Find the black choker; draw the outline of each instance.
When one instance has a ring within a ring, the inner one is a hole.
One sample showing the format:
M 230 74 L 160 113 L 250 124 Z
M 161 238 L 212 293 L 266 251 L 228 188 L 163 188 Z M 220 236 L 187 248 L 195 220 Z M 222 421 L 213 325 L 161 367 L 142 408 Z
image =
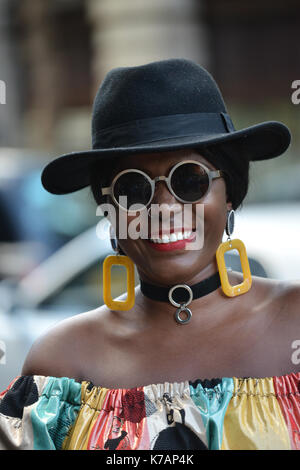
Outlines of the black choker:
M 146 296 L 154 300 L 168 302 L 169 302 L 178 309 L 174 313 L 175 321 L 181 324 L 185 324 L 189 322 L 192 316 L 191 310 L 187 307 L 193 299 L 196 299 L 204 296 L 212 292 L 221 286 L 219 271 L 210 277 L 191 286 L 184 284 L 179 284 L 172 287 L 162 287 L 150 284 L 144 281 L 140 280 L 140 288 L 142 293 Z M 182 319 L 180 316 L 181 312 L 186 312 L 186 318 Z

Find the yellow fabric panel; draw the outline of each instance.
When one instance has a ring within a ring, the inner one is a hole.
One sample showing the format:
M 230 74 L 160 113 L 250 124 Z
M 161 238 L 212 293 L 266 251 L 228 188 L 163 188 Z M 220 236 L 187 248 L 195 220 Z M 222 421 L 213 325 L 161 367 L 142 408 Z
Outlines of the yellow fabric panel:
M 281 411 L 281 409 L 276 397 L 272 378 L 246 379 L 240 379 L 234 378 L 234 392 L 225 415 L 223 431 L 222 450 L 278 450 L 282 449 L 289 450 L 291 449 L 287 427 Z
M 101 409 L 106 395 L 109 390 L 105 388 L 94 387 L 90 390 L 87 388 L 89 384 L 88 382 L 82 382 L 81 401 L 82 405 L 75 423 L 71 430 L 70 434 L 65 439 L 62 448 L 64 450 L 87 450 L 87 446 L 90 433 L 97 419 Z

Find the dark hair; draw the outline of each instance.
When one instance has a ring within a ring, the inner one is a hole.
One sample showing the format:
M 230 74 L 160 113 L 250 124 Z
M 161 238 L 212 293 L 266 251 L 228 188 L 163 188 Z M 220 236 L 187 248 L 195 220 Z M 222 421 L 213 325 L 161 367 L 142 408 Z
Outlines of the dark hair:
M 247 193 L 249 184 L 249 160 L 242 156 L 238 157 L 233 152 L 221 145 L 212 145 L 195 149 L 217 169 L 224 171 L 225 175 L 224 177 L 226 185 L 227 195 L 227 201 L 232 202 L 232 207 L 235 211 L 241 205 Z M 98 205 L 102 203 L 106 202 L 106 196 L 102 196 L 100 189 L 101 186 L 109 186 L 111 182 L 111 175 L 115 167 L 113 159 L 110 161 L 100 161 L 91 166 L 90 175 L 90 183 L 93 196 Z
M 227 195 L 227 201 L 230 201 L 234 210 L 241 206 L 243 201 L 247 194 L 249 185 L 249 160 L 242 155 L 237 156 L 234 151 L 219 145 L 213 145 L 205 148 L 198 149 L 199 153 L 217 169 L 222 170 L 225 174 L 224 179 L 225 179 Z
M 90 173 L 90 185 L 93 196 L 98 206 L 99 205 L 107 201 L 107 196 L 103 196 L 101 192 L 101 187 L 110 186 L 111 182 L 111 177 L 113 170 L 114 166 L 113 161 L 102 161 L 91 164 Z

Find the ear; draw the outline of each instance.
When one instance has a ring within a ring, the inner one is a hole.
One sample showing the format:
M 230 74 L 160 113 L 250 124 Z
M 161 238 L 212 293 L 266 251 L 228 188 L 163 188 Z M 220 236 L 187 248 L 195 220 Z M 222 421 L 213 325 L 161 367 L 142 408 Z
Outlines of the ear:
M 121 249 L 117 239 L 114 227 L 111 225 L 110 225 L 109 229 L 111 245 L 113 250 L 121 255 L 125 255 L 125 252 Z
M 228 211 L 232 210 L 232 203 L 231 202 L 227 202 L 226 204 L 227 208 L 227 212 Z

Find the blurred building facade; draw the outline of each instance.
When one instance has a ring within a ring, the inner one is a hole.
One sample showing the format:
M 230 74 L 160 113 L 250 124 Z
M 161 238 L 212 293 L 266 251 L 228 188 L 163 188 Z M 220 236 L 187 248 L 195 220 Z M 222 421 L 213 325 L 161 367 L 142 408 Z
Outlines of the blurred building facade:
M 12 5 L 9 0 L 0 0 L 0 79 L 5 85 L 5 104 L 0 104 L 0 144 L 9 145 L 22 145 L 22 140 L 21 136 L 22 132 L 22 77 L 22 70 L 19 66 L 18 53 L 18 42 L 15 35 L 15 24 L 12 11 Z

